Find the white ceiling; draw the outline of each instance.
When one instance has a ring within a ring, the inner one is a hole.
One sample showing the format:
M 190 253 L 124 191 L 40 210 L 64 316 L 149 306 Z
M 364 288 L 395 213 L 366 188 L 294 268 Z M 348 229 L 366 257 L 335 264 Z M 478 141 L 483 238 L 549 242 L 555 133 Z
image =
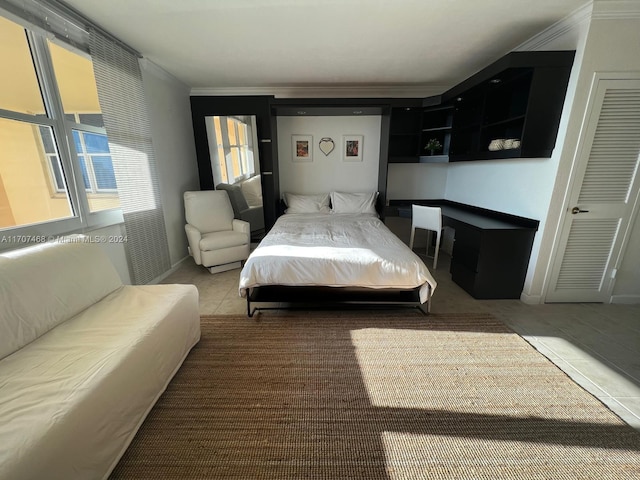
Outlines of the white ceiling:
M 466 78 L 585 4 L 587 0 L 108 0 L 65 0 L 66 3 L 138 51 L 145 57 L 193 88 L 247 88 L 389 86 L 450 86 Z

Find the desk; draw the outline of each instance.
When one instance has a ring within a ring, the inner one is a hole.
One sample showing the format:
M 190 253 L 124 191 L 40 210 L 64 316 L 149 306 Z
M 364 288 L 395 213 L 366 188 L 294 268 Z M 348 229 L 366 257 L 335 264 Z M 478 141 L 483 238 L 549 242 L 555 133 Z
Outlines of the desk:
M 402 202 L 386 208 L 385 214 L 411 218 L 411 203 L 442 207 L 443 224 L 455 230 L 454 243 L 450 269 L 452 280 L 475 298 L 482 299 L 503 299 L 510 298 L 519 299 L 522 292 L 534 238 L 539 221 L 447 201 L 404 201 L 391 201 Z

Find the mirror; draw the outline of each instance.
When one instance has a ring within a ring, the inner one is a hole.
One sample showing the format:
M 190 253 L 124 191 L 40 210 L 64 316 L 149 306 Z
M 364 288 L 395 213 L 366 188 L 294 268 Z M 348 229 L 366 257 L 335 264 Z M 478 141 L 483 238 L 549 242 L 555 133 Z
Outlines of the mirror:
M 236 218 L 249 222 L 251 226 L 251 235 L 254 240 L 259 239 L 264 233 L 264 214 L 256 122 L 256 115 L 230 115 L 228 116 L 206 116 L 205 121 L 214 185 L 216 190 L 224 190 L 228 193 Z

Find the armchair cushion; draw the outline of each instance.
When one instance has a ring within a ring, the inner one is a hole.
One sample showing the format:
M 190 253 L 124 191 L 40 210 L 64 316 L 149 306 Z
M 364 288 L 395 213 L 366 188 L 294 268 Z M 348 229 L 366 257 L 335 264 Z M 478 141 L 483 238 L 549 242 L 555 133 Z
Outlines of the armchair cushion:
M 199 244 L 201 251 L 216 250 L 241 245 L 247 242 L 247 234 L 245 233 L 232 230 L 227 231 L 221 231 L 203 234 Z
M 192 225 L 201 232 L 211 232 L 232 229 L 232 222 L 234 216 L 228 196 L 212 190 L 208 191 L 192 192 L 185 192 L 184 196 L 186 220 L 188 224 Z

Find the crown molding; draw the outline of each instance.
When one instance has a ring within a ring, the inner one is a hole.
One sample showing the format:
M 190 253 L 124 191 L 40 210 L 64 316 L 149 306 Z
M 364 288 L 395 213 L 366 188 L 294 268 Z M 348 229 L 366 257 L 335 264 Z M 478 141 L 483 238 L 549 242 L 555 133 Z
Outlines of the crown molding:
M 598 0 L 594 0 L 593 5 L 593 19 L 603 19 L 607 20 L 614 19 L 636 19 L 640 18 L 640 2 L 637 0 L 608 0 L 604 1 Z
M 147 58 L 144 57 L 139 59 L 141 69 L 148 71 L 156 75 L 156 76 L 176 85 L 177 86 L 188 91 L 191 89 L 188 85 Z
M 219 87 L 191 88 L 191 96 L 241 96 L 256 95 L 273 96 L 277 98 L 417 98 L 438 95 L 450 88 L 450 85 L 404 85 L 334 86 L 327 85 L 323 86 L 317 86 L 265 87 Z
M 581 27 L 584 23 L 588 23 L 591 20 L 594 3 L 591 1 L 571 12 L 568 16 L 552 25 L 518 46 L 513 50 L 522 51 L 528 51 L 543 50 L 550 43 L 572 31 Z

